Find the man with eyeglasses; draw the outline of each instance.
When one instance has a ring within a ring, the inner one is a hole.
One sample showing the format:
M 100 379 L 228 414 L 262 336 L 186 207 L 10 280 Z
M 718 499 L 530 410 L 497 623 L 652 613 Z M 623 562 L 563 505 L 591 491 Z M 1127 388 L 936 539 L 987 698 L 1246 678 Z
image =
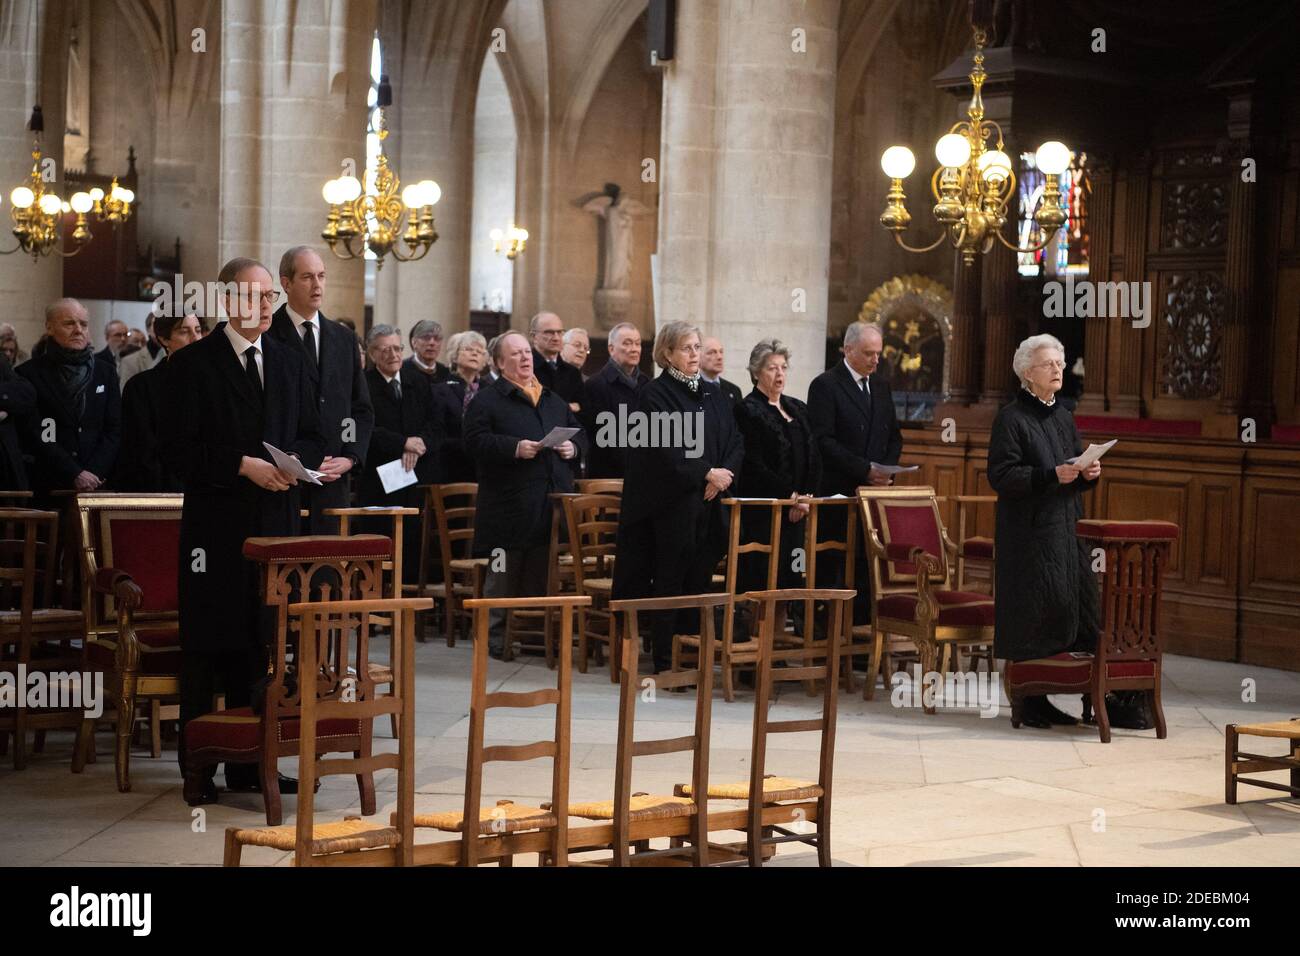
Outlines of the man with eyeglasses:
M 284 252 L 279 266 L 279 282 L 286 295 L 286 302 L 274 313 L 269 336 L 300 353 L 316 399 L 317 410 L 326 439 L 325 455 L 319 470 L 323 472 L 322 485 L 302 487 L 302 507 L 309 510 L 309 517 L 304 520 L 303 533 L 324 534 L 337 533 L 337 519 L 326 515 L 325 510 L 350 506 L 350 474 L 359 472 L 364 462 L 374 422 L 374 414 L 354 334 L 341 325 L 320 313 L 327 274 L 321 257 L 309 246 L 296 246 Z
M 447 382 L 451 376 L 450 368 L 437 361 L 442 349 L 444 335 L 442 326 L 434 320 L 421 320 L 415 325 L 410 334 L 411 356 L 405 360 L 404 365 L 425 375 L 430 385 L 437 385 Z
M 251 706 L 254 683 L 267 672 L 267 646 L 275 621 L 259 601 L 257 567 L 242 556 L 246 538 L 291 536 L 298 533 L 300 498 L 295 478 L 274 464 L 264 442 L 298 458 L 306 468 L 319 468 L 328 439 L 321 431 L 315 393 L 300 352 L 268 335 L 278 295 L 270 272 L 258 261 L 240 257 L 225 264 L 219 275 L 227 319 L 213 334 L 173 354 L 165 364 L 164 407 L 173 410 L 160 424 L 160 450 L 163 466 L 182 479 L 184 500 L 180 533 L 179 624 L 181 639 L 181 743 L 177 754 L 185 773 L 185 724 L 210 711 L 218 681 L 224 688 L 227 709 Z M 186 773 L 184 797 L 191 806 L 215 802 L 218 794 L 210 771 Z M 256 765 L 226 765 L 226 789 L 242 792 L 260 791 Z M 296 781 L 281 782 L 281 793 L 296 793 Z
M 583 398 L 584 384 L 580 370 L 565 361 L 561 355 L 564 345 L 564 325 L 558 315 L 548 312 L 542 312 L 533 317 L 530 324 L 530 336 L 533 349 L 533 362 L 536 378 L 543 385 L 564 399 L 572 412 L 579 415 Z
M 564 345 L 560 357 L 567 363 L 577 369 L 583 374 L 584 381 L 588 378 L 583 370 L 591 350 L 589 335 L 585 329 L 575 327 L 566 331 L 563 337 Z

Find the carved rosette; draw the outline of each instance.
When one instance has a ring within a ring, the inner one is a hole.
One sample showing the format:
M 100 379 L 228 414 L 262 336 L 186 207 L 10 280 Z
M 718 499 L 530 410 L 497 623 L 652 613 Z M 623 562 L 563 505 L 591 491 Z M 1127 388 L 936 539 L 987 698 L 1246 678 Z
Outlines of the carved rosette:
M 1163 366 L 1164 387 L 1167 393 L 1186 399 L 1200 399 L 1215 396 L 1220 390 L 1222 367 L 1222 341 L 1225 316 L 1225 288 L 1220 275 L 1212 272 L 1172 274 L 1164 298 L 1163 320 L 1165 335 Z

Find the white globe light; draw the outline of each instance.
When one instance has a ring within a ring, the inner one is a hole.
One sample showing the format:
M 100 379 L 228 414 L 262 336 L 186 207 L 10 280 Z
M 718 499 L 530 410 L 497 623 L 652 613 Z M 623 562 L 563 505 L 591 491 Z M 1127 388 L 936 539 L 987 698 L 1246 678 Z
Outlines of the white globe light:
M 1049 141 L 1042 144 L 1036 152 L 1036 164 L 1041 172 L 1051 175 L 1060 175 L 1068 168 L 1070 161 L 1070 151 L 1063 143 L 1056 141 Z
M 977 166 L 983 178 L 987 180 L 1008 178 L 1011 171 L 1011 162 L 1009 156 L 1001 150 L 994 150 L 981 154 L 977 162 Z
M 442 193 L 440 186 L 434 180 L 425 180 L 418 183 L 424 190 L 424 205 L 431 206 L 436 205 L 440 200 Z
M 493 228 L 490 233 L 490 238 L 494 243 L 498 243 L 502 241 L 504 237 L 503 231 L 498 228 Z
M 418 209 L 425 204 L 424 199 L 424 189 L 418 184 L 412 184 L 405 187 L 402 194 L 403 204 L 410 209 Z
M 360 182 L 356 177 L 350 176 L 346 176 L 337 180 L 339 187 L 340 202 L 353 202 L 362 194 L 362 186 Z
M 520 241 L 526 242 L 529 237 L 529 233 L 526 229 L 516 228 L 515 233 L 517 237 Z
M 337 180 L 329 180 L 323 186 L 321 191 L 324 201 L 328 204 L 333 205 L 337 204 Z
M 16 208 L 21 209 L 27 209 L 31 207 L 35 200 L 34 192 L 29 187 L 16 187 L 11 194 L 11 201 Z
M 121 198 L 128 205 L 135 201 L 136 196 L 133 190 L 127 189 L 123 189 Z
M 58 215 L 62 209 L 62 201 L 57 195 L 49 194 L 44 194 L 40 200 L 40 208 L 43 213 L 50 216 Z
M 89 195 L 94 202 L 99 202 L 103 200 L 105 196 L 103 189 L 96 187 L 90 191 Z
M 915 158 L 911 150 L 903 146 L 891 146 L 883 152 L 881 159 L 881 166 L 886 175 L 892 179 L 904 179 L 911 175 L 915 167 Z
M 935 152 L 936 157 L 942 166 L 952 168 L 964 166 L 970 158 L 971 148 L 969 141 L 959 134 L 949 133 L 940 138 L 937 142 Z
M 88 193 L 84 192 L 78 192 L 73 195 L 71 199 L 71 209 L 81 216 L 90 211 L 93 205 L 93 201 Z

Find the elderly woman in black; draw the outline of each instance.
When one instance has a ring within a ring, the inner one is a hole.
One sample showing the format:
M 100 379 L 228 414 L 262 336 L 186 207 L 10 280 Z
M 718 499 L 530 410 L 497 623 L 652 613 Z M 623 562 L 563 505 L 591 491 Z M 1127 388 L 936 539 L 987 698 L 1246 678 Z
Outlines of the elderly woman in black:
M 781 530 L 776 587 L 783 588 L 802 587 L 801 575 L 795 571 L 794 550 L 805 546 L 805 523 L 810 506 L 798 502 L 799 497 L 811 497 L 821 481 L 822 467 L 820 452 L 804 402 L 784 394 L 790 358 L 789 349 L 776 339 L 764 339 L 750 353 L 748 370 L 755 389 L 735 407 L 735 416 L 744 441 L 745 454 L 736 495 L 748 498 L 790 499 L 793 503 L 786 508 Z M 745 554 L 738 572 L 738 589 L 742 592 L 767 588 L 768 555 Z M 766 509 L 742 508 L 742 538 L 743 542 L 771 543 L 771 515 Z
M 1013 661 L 1050 657 L 1065 652 L 1095 652 L 1100 623 L 1099 594 L 1086 547 L 1076 536 L 1075 525 L 1083 513 L 1082 494 L 1095 486 L 1101 473 L 1100 461 L 1082 470 L 1070 463 L 1084 448 L 1071 412 L 1055 397 L 1062 384 L 1065 365 L 1063 344 L 1051 335 L 1036 335 L 1019 344 L 1012 366 L 1023 386 L 1014 401 L 999 411 L 991 432 L 988 460 L 988 479 L 997 496 L 995 539 L 996 569 L 996 656 Z M 1045 696 L 1026 699 L 1022 722 L 1032 727 L 1077 723 L 1076 719 L 1056 709 Z
M 646 417 L 667 414 L 644 430 L 662 433 L 662 423 L 667 423 L 675 440 L 627 447 L 626 473 L 617 540 L 617 553 L 612 594 L 615 599 L 693 594 L 711 591 L 711 573 L 726 551 L 726 521 L 721 503 L 741 471 L 744 449 L 730 406 L 718 387 L 702 381 L 699 370 L 701 338 L 698 328 L 685 322 L 670 322 L 657 333 L 653 357 L 664 373 L 640 390 L 635 414 Z M 653 651 L 655 672 L 670 670 L 675 614 L 658 614 L 653 627 Z M 693 622 L 681 621 L 681 630 L 694 630 Z M 601 431 L 595 438 L 599 442 L 608 440 Z

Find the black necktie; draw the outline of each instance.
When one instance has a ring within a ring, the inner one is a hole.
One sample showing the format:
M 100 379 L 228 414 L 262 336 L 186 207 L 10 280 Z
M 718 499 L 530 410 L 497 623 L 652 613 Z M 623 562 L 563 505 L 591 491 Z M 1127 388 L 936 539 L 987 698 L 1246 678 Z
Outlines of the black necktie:
M 869 419 L 872 413 L 872 398 L 867 378 L 863 376 L 859 381 L 859 386 L 863 396 L 863 401 Z
M 262 397 L 263 389 L 262 381 L 257 367 L 256 358 L 258 351 L 256 347 L 250 346 L 245 352 L 245 365 L 246 375 L 259 401 Z
M 307 354 L 309 363 L 312 368 L 318 368 L 318 359 L 316 341 L 313 323 L 305 323 L 303 337 L 302 341 Z
M 392 393 L 396 402 L 400 403 L 402 399 L 402 392 L 399 379 L 395 377 L 390 384 Z

